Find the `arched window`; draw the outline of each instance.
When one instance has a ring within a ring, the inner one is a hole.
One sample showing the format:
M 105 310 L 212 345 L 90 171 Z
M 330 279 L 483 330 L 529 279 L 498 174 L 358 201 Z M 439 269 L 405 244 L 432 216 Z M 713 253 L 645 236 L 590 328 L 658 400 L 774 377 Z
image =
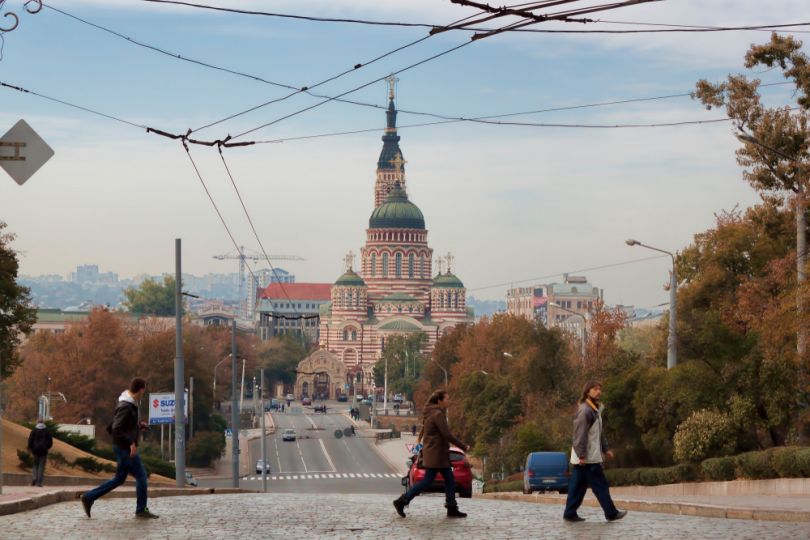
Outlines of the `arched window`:
M 458 309 L 459 305 L 459 297 L 458 292 L 455 292 L 454 295 L 454 308 Z
M 420 255 L 420 276 L 423 280 L 425 277 L 425 268 L 426 270 L 425 263 L 425 258 L 423 254 L 421 257 Z
M 351 306 L 353 302 L 353 294 L 352 290 L 348 290 L 347 295 L 347 306 Z
M 348 339 L 348 332 L 347 330 L 343 330 L 343 341 L 347 341 Z
M 443 293 L 439 293 L 440 299 L 440 307 L 443 308 L 445 307 L 445 298 Z
M 346 302 L 346 294 L 345 290 L 343 291 L 341 291 L 341 296 L 340 301 L 342 303 L 340 304 L 345 306 Z
M 382 258 L 382 276 L 387 278 L 388 274 L 388 253 L 383 253 Z
M 410 278 L 414 278 L 415 257 L 413 253 L 408 254 L 408 277 Z
M 370 275 L 373 277 L 377 276 L 376 275 L 376 253 L 372 253 L 371 256 L 371 264 Z
M 396 253 L 395 256 L 395 276 L 398 278 L 402 276 L 402 254 L 400 253 Z
M 357 332 L 356 330 L 352 330 L 351 335 L 351 339 L 352 341 L 356 341 L 357 339 Z

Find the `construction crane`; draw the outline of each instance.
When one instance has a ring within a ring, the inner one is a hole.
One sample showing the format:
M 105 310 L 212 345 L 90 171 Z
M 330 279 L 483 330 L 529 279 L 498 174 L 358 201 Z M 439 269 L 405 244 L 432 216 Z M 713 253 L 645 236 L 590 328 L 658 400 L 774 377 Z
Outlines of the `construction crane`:
M 270 254 L 267 258 L 261 253 L 251 250 L 247 250 L 244 246 L 240 246 L 239 251 L 234 251 L 221 255 L 214 255 L 213 258 L 219 260 L 239 260 L 239 288 L 240 308 L 241 314 L 244 318 L 248 315 L 247 308 L 251 303 L 246 290 L 246 277 L 245 272 L 247 260 L 255 261 L 272 260 L 305 261 L 305 259 L 299 256 L 293 255 L 278 255 Z M 251 291 L 250 294 L 255 294 L 255 291 Z

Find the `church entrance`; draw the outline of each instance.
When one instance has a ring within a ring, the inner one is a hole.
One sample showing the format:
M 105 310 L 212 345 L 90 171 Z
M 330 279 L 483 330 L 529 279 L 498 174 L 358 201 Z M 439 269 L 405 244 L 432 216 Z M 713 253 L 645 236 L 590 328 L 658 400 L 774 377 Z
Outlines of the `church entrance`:
M 330 397 L 329 387 L 330 379 L 328 373 L 324 372 L 319 372 L 314 375 L 314 393 L 313 397 L 316 399 L 329 399 Z

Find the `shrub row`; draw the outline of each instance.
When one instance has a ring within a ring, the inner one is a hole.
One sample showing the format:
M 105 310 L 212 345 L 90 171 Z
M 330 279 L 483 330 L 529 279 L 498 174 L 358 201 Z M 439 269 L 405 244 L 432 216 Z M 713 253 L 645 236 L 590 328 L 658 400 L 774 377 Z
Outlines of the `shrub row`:
M 701 463 L 702 476 L 707 480 L 731 480 L 736 478 L 757 479 L 782 478 L 795 478 L 810 477 L 810 447 L 776 447 L 764 451 L 750 452 L 732 456 L 709 459 Z
M 485 484 L 484 489 L 484 493 L 497 492 L 509 492 L 522 491 L 523 487 L 523 483 L 522 479 L 517 481 L 489 482 Z
M 642 485 L 648 486 L 694 481 L 698 478 L 698 471 L 697 467 L 688 464 L 662 468 L 647 467 L 643 468 L 610 469 L 606 469 L 605 473 L 611 486 Z
M 78 467 L 88 472 L 115 472 L 116 466 L 106 463 L 102 463 L 92 457 L 82 457 L 76 458 L 71 464 L 60 452 L 50 452 L 47 458 L 55 464 L 66 465 L 73 467 Z M 30 469 L 33 465 L 33 456 L 28 451 L 17 449 L 17 456 L 22 466 Z

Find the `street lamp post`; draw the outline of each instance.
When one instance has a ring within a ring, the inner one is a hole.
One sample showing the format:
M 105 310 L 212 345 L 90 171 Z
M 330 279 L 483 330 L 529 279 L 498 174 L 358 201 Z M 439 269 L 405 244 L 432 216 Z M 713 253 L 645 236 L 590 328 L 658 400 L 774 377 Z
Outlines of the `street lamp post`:
M 387 404 L 388 372 L 388 357 L 386 356 L 385 360 L 384 383 L 384 389 L 383 410 L 385 415 L 389 414 L 388 413 L 387 408 Z
M 432 361 L 443 371 L 445 380 L 445 390 L 447 390 L 448 384 L 448 372 L 446 368 L 445 368 L 434 359 L 432 357 L 431 360 Z
M 669 255 L 672 262 L 672 269 L 670 273 L 670 282 L 669 289 L 670 295 L 669 318 L 669 328 L 667 344 L 667 368 L 672 370 L 677 364 L 677 340 L 676 317 L 677 287 L 676 261 L 675 255 L 671 252 L 644 244 L 642 242 L 632 239 L 628 239 L 625 243 L 629 246 L 640 246 L 655 251 Z
M 215 402 L 216 388 L 216 370 L 223 362 L 227 361 L 230 357 L 230 354 L 229 356 L 223 359 L 215 365 L 213 372 L 213 379 L 212 402 L 212 406 L 213 408 Z
M 581 354 L 584 360 L 586 354 L 587 334 L 587 321 L 586 316 L 582 314 L 577 312 L 563 307 L 559 304 L 550 301 L 549 305 L 556 308 L 574 315 L 581 317 L 583 321 L 583 324 L 581 338 Z

